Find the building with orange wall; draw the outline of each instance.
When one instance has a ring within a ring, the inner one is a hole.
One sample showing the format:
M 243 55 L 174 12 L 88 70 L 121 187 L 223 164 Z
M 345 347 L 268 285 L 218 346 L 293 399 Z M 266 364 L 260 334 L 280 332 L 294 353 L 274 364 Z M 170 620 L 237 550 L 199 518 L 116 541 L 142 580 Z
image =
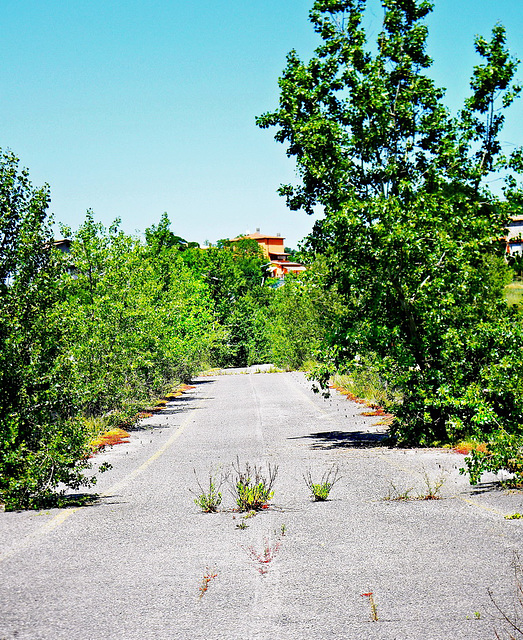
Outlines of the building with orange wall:
M 255 240 L 261 248 L 265 257 L 270 263 L 271 277 L 280 278 L 284 277 L 287 273 L 297 273 L 305 271 L 306 267 L 299 263 L 288 261 L 288 254 L 285 252 L 284 243 L 285 238 L 278 234 L 274 236 L 260 233 L 258 228 L 255 233 L 250 234 L 232 239 L 231 243 L 245 238 Z

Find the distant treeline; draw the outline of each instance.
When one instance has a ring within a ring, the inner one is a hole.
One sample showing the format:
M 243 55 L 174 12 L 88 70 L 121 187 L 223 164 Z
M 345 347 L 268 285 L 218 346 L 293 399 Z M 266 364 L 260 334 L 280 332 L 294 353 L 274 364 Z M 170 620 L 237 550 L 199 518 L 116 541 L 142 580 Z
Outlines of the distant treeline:
M 67 253 L 56 248 L 48 215 L 49 187 L 34 188 L 13 153 L 3 152 L 0 158 L 0 500 L 9 508 L 39 506 L 56 500 L 56 488 L 63 485 L 77 488 L 89 482 L 84 472 L 89 467 L 90 441 L 101 430 L 129 420 L 139 410 L 180 381 L 187 381 L 201 369 L 271 362 L 283 368 L 296 368 L 313 359 L 330 317 L 338 312 L 335 292 L 325 293 L 314 284 L 322 278 L 321 265 L 312 266 L 301 278 L 288 278 L 285 286 L 276 288 L 264 269 L 266 259 L 255 241 L 246 239 L 232 244 L 225 240 L 204 249 L 173 234 L 167 214 L 145 232 L 145 240 L 124 234 L 116 221 L 108 230 L 89 211 L 79 230 L 61 229 L 72 242 Z

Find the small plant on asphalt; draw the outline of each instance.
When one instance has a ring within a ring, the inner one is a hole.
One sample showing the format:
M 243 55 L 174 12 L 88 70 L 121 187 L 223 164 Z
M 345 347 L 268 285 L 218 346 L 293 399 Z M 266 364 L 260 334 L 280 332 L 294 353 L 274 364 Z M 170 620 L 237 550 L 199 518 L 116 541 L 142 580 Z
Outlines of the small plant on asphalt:
M 259 511 L 265 508 L 268 508 L 268 504 L 273 497 L 274 493 L 272 489 L 277 476 L 278 468 L 277 466 L 272 467 L 269 462 L 267 472 L 264 472 L 260 467 L 246 463 L 242 469 L 238 457 L 235 465 L 233 465 L 233 477 L 232 482 L 233 492 L 239 511 L 242 512 Z
M 385 501 L 407 501 L 412 499 L 410 495 L 413 490 L 413 486 L 403 490 L 398 489 L 391 481 L 389 482 L 390 486 L 387 495 L 382 499 Z
M 310 468 L 304 476 L 305 482 L 311 493 L 311 497 L 315 502 L 326 501 L 334 484 L 341 479 L 338 466 L 334 465 L 324 473 L 320 481 L 316 483 L 313 481 Z
M 391 481 L 388 493 L 383 499 L 385 501 L 400 501 L 423 500 L 437 500 L 441 499 L 440 493 L 445 481 L 445 477 L 443 473 L 434 480 L 430 477 L 427 471 L 425 469 L 421 472 L 425 485 L 425 491 L 412 496 L 413 486 L 403 490 L 397 488 Z
M 523 518 L 523 514 L 517 512 L 512 514 L 504 516 L 505 519 L 508 520 L 520 519 Z
M 193 469 L 199 491 L 197 492 L 191 491 L 196 497 L 193 502 L 205 513 L 212 513 L 217 512 L 222 500 L 222 495 L 219 491 L 224 480 L 222 476 L 218 478 L 214 472 L 210 471 L 209 474 L 208 486 L 204 488 L 197 477 L 196 470 Z
M 497 602 L 491 590 L 487 589 L 488 594 L 492 603 L 503 621 L 504 629 L 500 632 L 494 631 L 497 640 L 523 640 L 523 567 L 518 553 L 514 552 L 513 566 L 514 574 L 515 591 L 512 605 L 509 611 Z
M 218 574 L 216 570 L 211 570 L 207 567 L 201 582 L 199 589 L 199 599 L 202 599 L 207 591 L 212 580 L 216 578 Z
M 437 500 L 441 499 L 440 491 L 444 484 L 446 479 L 443 473 L 434 480 L 432 480 L 425 469 L 423 469 L 422 474 L 424 481 L 426 489 L 424 493 L 417 496 L 418 499 L 423 500 Z
M 256 570 L 262 575 L 264 575 L 268 572 L 269 568 L 281 546 L 281 539 L 277 540 L 275 544 L 271 546 L 268 539 L 265 537 L 263 550 L 259 552 L 252 546 L 247 549 L 248 554 L 255 565 Z
M 368 598 L 371 610 L 371 620 L 377 622 L 378 618 L 377 607 L 374 599 L 373 592 L 367 592 L 369 593 L 364 593 L 360 596 Z
M 249 511 L 243 515 L 240 522 L 236 524 L 236 528 L 242 530 L 243 530 L 247 529 L 249 525 L 247 524 L 246 520 L 248 520 L 252 518 L 256 515 L 257 511 L 252 510 L 250 511 Z M 235 520 L 237 516 L 233 516 L 233 520 Z

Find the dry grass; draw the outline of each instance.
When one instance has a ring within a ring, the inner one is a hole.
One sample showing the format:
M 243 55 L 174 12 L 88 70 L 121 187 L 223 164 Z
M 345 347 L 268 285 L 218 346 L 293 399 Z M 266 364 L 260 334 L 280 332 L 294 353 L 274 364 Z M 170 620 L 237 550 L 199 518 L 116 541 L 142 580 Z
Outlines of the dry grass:
M 122 429 L 116 428 L 101 434 L 91 441 L 90 444 L 93 448 L 93 450 L 97 450 L 101 449 L 106 446 L 115 446 L 113 445 L 124 443 L 129 441 L 130 434 Z
M 484 453 L 488 453 L 488 451 L 486 443 L 480 443 L 475 441 L 467 440 L 458 442 L 454 447 L 453 445 L 452 450 L 456 453 L 467 455 L 473 450 L 478 451 Z
M 367 405 L 368 407 L 376 410 L 401 400 L 400 394 L 386 385 L 381 378 L 377 371 L 370 366 L 363 366 L 353 373 L 344 375 L 338 374 L 333 377 L 331 383 L 331 387 L 346 395 L 347 399 Z
M 520 307 L 523 306 L 523 281 L 519 280 L 515 280 L 509 284 L 505 288 L 505 296 L 506 300 L 509 305 L 516 305 Z

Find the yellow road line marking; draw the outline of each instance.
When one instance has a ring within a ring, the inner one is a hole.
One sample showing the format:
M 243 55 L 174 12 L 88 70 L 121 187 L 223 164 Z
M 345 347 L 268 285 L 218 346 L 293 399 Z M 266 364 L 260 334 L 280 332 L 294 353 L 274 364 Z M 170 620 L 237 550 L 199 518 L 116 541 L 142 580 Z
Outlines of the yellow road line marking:
M 505 515 L 503 512 L 493 507 L 486 506 L 479 503 L 470 499 L 465 498 L 460 496 L 458 496 L 459 499 L 466 503 L 479 508 L 493 513 L 504 517 Z
M 181 435 L 188 425 L 193 415 L 191 411 L 186 418 L 177 429 L 163 445 L 149 458 L 137 468 L 130 473 L 121 480 L 117 482 L 107 490 L 100 494 L 100 497 L 108 497 L 116 493 L 142 473 L 168 450 Z M 48 522 L 35 531 L 22 538 L 17 544 L 9 550 L 0 553 L 0 562 L 9 558 L 19 553 L 27 548 L 34 541 L 52 532 L 83 507 L 76 507 L 63 510 L 55 516 Z M 203 402 L 203 400 L 197 404 L 195 408 L 199 407 Z

